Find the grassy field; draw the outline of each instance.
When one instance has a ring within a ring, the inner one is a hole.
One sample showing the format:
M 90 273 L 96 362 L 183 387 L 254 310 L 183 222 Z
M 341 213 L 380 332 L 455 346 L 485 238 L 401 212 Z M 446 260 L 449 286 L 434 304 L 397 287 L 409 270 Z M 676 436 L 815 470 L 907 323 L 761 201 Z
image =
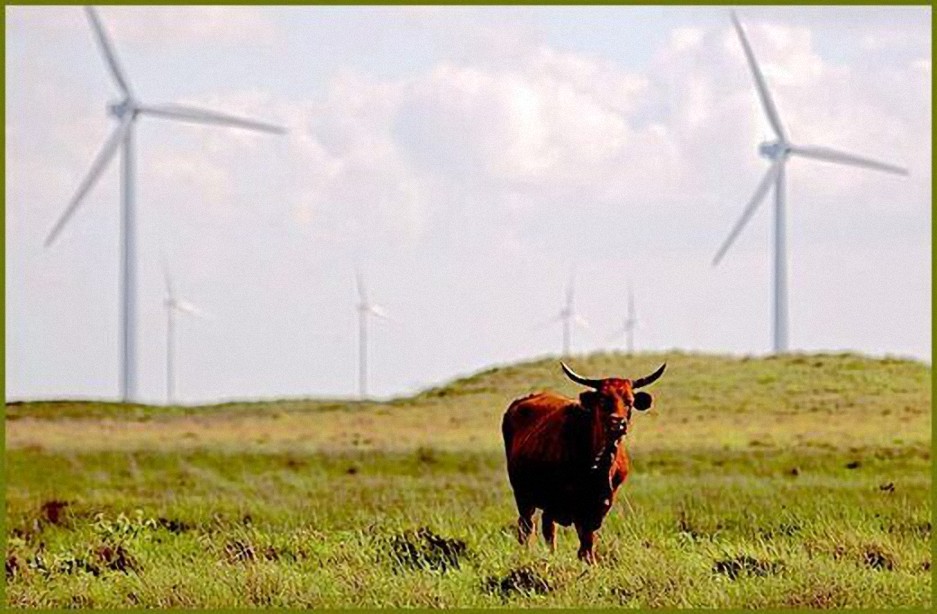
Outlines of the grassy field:
M 910 361 L 843 355 L 804 355 L 751 359 L 672 353 L 665 355 L 596 355 L 572 359 L 571 366 L 584 374 L 645 375 L 666 358 L 669 370 L 653 388 L 655 408 L 636 417 L 627 439 L 634 470 L 598 537 L 599 564 L 591 568 L 577 561 L 575 531 L 561 530 L 555 555 L 538 542 L 522 548 L 514 539 L 515 510 L 504 467 L 499 418 L 511 399 L 541 388 L 576 394 L 553 359 L 495 369 L 407 398 L 384 403 L 297 400 L 170 408 L 70 402 L 6 404 L 6 598 L 8 607 L 456 606 L 795 607 L 931 606 L 931 367 Z

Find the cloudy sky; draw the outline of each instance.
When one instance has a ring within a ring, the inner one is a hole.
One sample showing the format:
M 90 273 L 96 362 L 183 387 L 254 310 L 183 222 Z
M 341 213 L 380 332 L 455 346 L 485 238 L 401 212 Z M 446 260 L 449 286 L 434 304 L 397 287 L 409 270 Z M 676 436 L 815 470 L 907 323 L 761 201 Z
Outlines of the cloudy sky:
M 178 320 L 178 396 L 187 403 L 233 398 L 355 394 L 357 339 L 354 269 L 361 267 L 370 294 L 394 319 L 371 326 L 371 391 L 380 397 L 403 394 L 496 364 L 560 352 L 560 325 L 538 326 L 560 310 L 570 270 L 576 269 L 576 308 L 592 327 L 574 334 L 575 353 L 623 346 L 607 339 L 625 317 L 628 284 L 633 284 L 639 320 L 637 349 L 761 354 L 771 349 L 772 209 L 764 205 L 717 269 L 709 264 L 767 167 L 756 147 L 771 136 L 725 7 L 460 7 L 102 7 L 99 12 L 138 97 L 147 102 L 184 102 L 278 122 L 290 131 L 281 137 L 144 118 L 137 125 L 140 398 L 157 403 L 165 397 L 165 321 L 161 258 L 167 262 L 179 292 L 211 317 Z M 931 359 L 931 13 L 929 7 L 741 8 L 739 12 L 791 139 L 879 157 L 909 167 L 909 178 L 795 158 L 788 166 L 790 341 L 796 351 L 851 350 Z M 118 388 L 118 164 L 112 164 L 52 248 L 42 244 L 114 124 L 105 107 L 119 97 L 79 7 L 6 7 L 6 398 L 116 397 Z

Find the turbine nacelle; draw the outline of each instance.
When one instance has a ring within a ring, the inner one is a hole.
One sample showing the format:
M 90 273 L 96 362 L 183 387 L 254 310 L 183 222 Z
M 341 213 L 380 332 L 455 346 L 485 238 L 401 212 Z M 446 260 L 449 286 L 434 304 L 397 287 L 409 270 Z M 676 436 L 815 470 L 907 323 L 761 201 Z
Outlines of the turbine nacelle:
M 779 140 L 767 141 L 760 143 L 758 150 L 760 155 L 771 160 L 777 160 L 786 156 L 789 155 L 791 150 L 789 145 Z
M 108 113 L 118 119 L 121 119 L 128 114 L 135 115 L 137 111 L 137 104 L 129 97 L 118 101 L 112 102 L 107 105 L 107 109 Z

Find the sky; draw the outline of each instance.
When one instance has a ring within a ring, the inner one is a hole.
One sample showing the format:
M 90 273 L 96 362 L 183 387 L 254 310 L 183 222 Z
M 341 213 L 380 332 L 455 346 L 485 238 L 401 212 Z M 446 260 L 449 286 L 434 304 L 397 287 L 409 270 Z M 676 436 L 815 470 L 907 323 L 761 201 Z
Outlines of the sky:
M 177 319 L 177 399 L 188 404 L 234 399 L 356 395 L 357 387 L 356 267 L 361 270 L 370 298 L 392 317 L 369 328 L 369 390 L 376 398 L 403 395 L 496 365 L 561 353 L 561 327 L 555 321 L 574 271 L 576 309 L 590 326 L 573 332 L 573 354 L 621 349 L 629 285 L 635 290 L 637 351 L 765 355 L 772 345 L 772 205 L 763 204 L 717 268 L 710 264 L 768 166 L 757 145 L 772 137 L 726 7 L 107 7 L 98 11 L 132 87 L 143 102 L 182 102 L 277 123 L 289 130 L 283 137 L 144 117 L 136 124 L 139 401 L 165 401 L 166 312 L 162 263 L 170 270 L 178 295 L 197 305 L 208 317 Z M 742 7 L 737 10 L 791 140 L 829 146 L 907 166 L 907 178 L 798 158 L 787 165 L 789 329 L 792 351 L 848 351 L 931 360 L 931 267 L 931 7 Z M 105 109 L 119 98 L 81 7 L 6 7 L 6 399 L 118 397 L 119 165 L 116 158 L 52 247 L 42 245 L 115 123 Z

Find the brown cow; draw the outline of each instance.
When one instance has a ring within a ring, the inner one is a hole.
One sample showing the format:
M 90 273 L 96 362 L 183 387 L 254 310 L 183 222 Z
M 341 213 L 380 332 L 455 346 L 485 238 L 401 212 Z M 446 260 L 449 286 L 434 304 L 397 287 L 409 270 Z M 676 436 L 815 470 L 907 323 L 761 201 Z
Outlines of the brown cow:
M 537 393 L 515 400 L 504 414 L 502 425 L 509 477 L 518 509 L 518 539 L 524 544 L 534 531 L 533 516 L 536 509 L 542 509 L 542 525 L 544 538 L 551 550 L 555 550 L 555 523 L 565 526 L 575 525 L 580 541 L 579 558 L 591 563 L 595 562 L 595 536 L 611 506 L 616 492 L 627 476 L 629 468 L 628 457 L 620 441 L 627 431 L 633 408 L 643 412 L 652 405 L 652 395 L 636 389 L 653 383 L 664 373 L 666 362 L 648 376 L 634 380 L 613 378 L 591 379 L 580 376 L 561 363 L 563 370 L 571 380 L 592 389 L 579 394 L 579 402 L 550 392 Z

